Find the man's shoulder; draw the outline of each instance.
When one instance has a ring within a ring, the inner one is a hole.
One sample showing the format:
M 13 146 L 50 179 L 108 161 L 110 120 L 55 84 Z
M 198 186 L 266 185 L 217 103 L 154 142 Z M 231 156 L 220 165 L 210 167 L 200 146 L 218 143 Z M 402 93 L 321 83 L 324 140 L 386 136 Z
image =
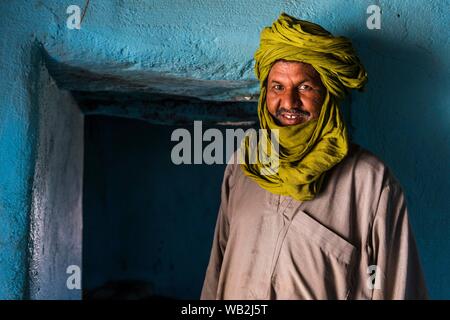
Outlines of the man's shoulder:
M 383 186 L 393 184 L 399 184 L 388 165 L 376 155 L 370 151 L 355 143 L 352 143 L 349 148 L 349 151 L 347 155 L 339 166 L 341 170 L 349 172 L 357 179 L 367 183 L 371 182 L 374 183 L 378 183 Z
M 356 143 L 350 144 L 348 155 L 344 160 L 351 162 L 358 167 L 362 169 L 371 170 L 379 172 L 386 170 L 387 168 L 386 164 L 375 154 Z

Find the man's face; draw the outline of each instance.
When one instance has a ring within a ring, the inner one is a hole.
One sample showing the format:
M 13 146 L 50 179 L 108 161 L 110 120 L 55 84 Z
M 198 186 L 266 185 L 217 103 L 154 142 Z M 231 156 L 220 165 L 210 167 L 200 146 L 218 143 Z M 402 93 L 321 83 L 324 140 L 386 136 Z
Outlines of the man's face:
M 268 111 L 275 119 L 280 126 L 288 126 L 303 123 L 313 119 L 318 119 L 322 105 L 325 98 L 326 92 L 318 73 L 311 65 L 299 62 L 290 62 L 281 60 L 274 63 L 268 75 L 266 101 Z

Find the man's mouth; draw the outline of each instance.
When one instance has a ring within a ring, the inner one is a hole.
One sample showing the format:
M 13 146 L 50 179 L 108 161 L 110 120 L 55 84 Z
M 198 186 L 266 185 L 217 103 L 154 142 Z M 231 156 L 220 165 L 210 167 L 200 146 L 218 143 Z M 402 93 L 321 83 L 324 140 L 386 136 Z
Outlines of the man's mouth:
M 294 110 L 296 111 L 282 112 L 277 112 L 276 116 L 279 121 L 280 121 L 282 125 L 291 125 L 298 124 L 304 122 L 308 120 L 310 116 L 310 113 L 306 111 L 300 110 Z

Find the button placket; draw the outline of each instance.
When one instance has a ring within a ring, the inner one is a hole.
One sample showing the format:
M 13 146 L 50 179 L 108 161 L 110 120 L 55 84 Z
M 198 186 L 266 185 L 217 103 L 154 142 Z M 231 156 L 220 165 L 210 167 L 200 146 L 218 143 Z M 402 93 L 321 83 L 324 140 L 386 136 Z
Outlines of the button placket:
M 284 197 L 282 195 L 283 200 L 281 202 L 280 208 L 280 212 L 283 217 L 284 227 L 280 231 L 275 248 L 274 256 L 273 256 L 270 275 L 271 275 L 271 287 L 268 294 L 270 295 L 273 289 L 276 284 L 276 274 L 275 272 L 278 264 L 278 260 L 281 252 L 282 247 L 286 237 L 293 218 L 298 210 L 302 208 L 304 202 L 301 202 L 296 206 L 292 198 L 288 196 Z
M 280 196 L 280 204 L 278 213 L 282 215 L 283 222 L 283 226 L 280 230 L 276 242 L 275 249 L 273 254 L 271 266 L 270 271 L 271 282 L 271 286 L 273 286 L 273 279 L 274 273 L 278 260 L 281 251 L 282 245 L 284 241 L 291 222 L 289 218 L 289 214 L 286 215 L 285 212 L 287 210 L 292 210 L 293 206 L 291 204 L 293 200 L 289 197 L 284 197 L 282 201 Z M 268 294 L 270 295 L 270 287 Z

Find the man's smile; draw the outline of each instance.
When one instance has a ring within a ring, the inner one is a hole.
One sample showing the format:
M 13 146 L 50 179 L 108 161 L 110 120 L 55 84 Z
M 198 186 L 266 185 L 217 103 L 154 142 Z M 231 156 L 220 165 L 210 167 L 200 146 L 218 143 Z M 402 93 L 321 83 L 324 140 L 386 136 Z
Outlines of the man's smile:
M 279 109 L 276 114 L 276 118 L 281 124 L 282 125 L 286 126 L 287 125 L 293 125 L 302 123 L 308 121 L 311 115 L 309 112 L 303 110 L 297 109 L 292 110 L 290 111 L 286 111 L 282 109 Z

